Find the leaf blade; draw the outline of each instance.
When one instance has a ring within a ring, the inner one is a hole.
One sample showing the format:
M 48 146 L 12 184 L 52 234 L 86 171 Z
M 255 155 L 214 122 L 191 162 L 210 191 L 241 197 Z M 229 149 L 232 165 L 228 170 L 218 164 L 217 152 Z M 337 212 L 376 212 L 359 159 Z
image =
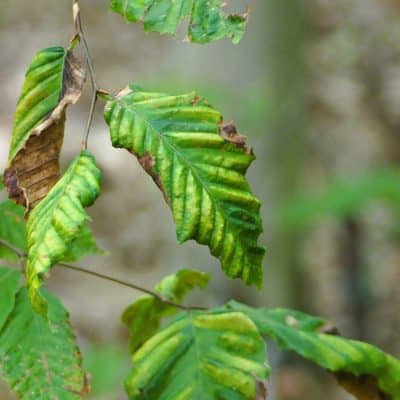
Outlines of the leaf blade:
M 110 9 L 123 16 L 127 22 L 143 22 L 145 31 L 157 32 L 163 34 L 171 34 L 175 35 L 180 24 L 186 17 L 190 17 L 190 23 L 188 31 L 188 39 L 192 42 L 202 44 L 225 38 L 230 38 L 235 45 L 240 41 L 244 34 L 248 19 L 248 13 L 226 15 L 223 10 L 225 3 L 221 0 L 110 0 Z
M 216 313 L 211 311 L 202 313 L 198 312 L 184 313 L 167 327 L 149 340 L 132 356 L 133 368 L 126 382 L 126 388 L 130 399 L 155 400 L 179 399 L 184 400 L 199 398 L 206 400 L 214 400 L 225 398 L 254 400 L 258 381 L 267 378 L 269 370 L 265 365 L 265 345 L 252 321 L 240 313 Z
M 84 150 L 71 164 L 63 176 L 31 213 L 28 220 L 27 225 L 28 257 L 27 256 L 26 274 L 30 297 L 35 308 L 42 314 L 46 314 L 46 305 L 40 295 L 39 291 L 44 275 L 48 273 L 52 266 L 58 262 L 65 261 L 73 261 L 93 250 L 92 246 L 86 247 L 89 235 L 90 242 L 95 242 L 86 226 L 89 218 L 84 209 L 93 204 L 100 192 L 100 184 L 101 174 L 92 155 Z M 79 240 L 84 240 L 84 246 L 79 246 Z
M 107 102 L 105 110 L 105 118 L 110 127 L 111 138 L 114 147 L 127 149 L 135 155 L 142 166 L 159 187 L 171 209 L 177 226 L 177 237 L 181 243 L 194 238 L 200 244 L 208 245 L 213 255 L 219 258 L 226 274 L 233 278 L 241 278 L 248 284 L 254 283 L 260 286 L 262 282 L 262 261 L 265 251 L 258 243 L 258 238 L 262 231 L 259 200 L 253 195 L 245 177 L 245 173 L 255 157 L 245 144 L 245 137 L 237 133 L 236 128 L 231 124 L 222 124 L 222 115 L 194 93 L 176 96 L 166 94 L 146 92 L 132 85 Z
M 135 352 L 141 345 L 157 332 L 160 327 L 161 321 L 164 317 L 174 315 L 180 311 L 176 308 L 163 302 L 151 295 L 146 294 L 139 297 L 131 305 L 127 307 L 122 315 L 122 320 L 128 328 L 130 332 L 129 348 L 131 353 Z M 155 287 L 155 291 L 169 301 L 180 303 L 187 294 L 196 287 L 203 289 L 208 283 L 209 279 L 209 275 L 198 271 L 190 270 L 181 270 L 176 273 L 166 277 Z
M 8 162 L 4 178 L 10 198 L 27 208 L 28 212 L 40 202 L 59 178 L 59 157 L 63 141 L 66 107 L 77 102 L 80 97 L 85 79 L 85 70 L 72 52 L 77 40 L 73 40 L 68 48 L 56 47 L 47 48 L 37 53 L 28 69 L 16 111 Z
M 81 399 L 83 394 L 88 390 L 84 372 L 81 367 L 82 359 L 71 328 L 68 321 L 68 314 L 58 300 L 47 292 L 43 294 L 49 305 L 49 320 L 47 321 L 35 312 L 31 305 L 26 288 L 22 288 L 17 295 L 15 307 L 7 323 L 0 333 L 0 356 L 1 372 L 14 392 L 18 395 L 21 400 L 31 400 L 57 398 L 65 400 L 72 400 Z
M 376 396 L 390 395 L 393 400 L 400 400 L 400 361 L 369 344 L 329 334 L 321 333 L 321 328 L 327 323 L 323 319 L 310 316 L 300 312 L 284 309 L 270 309 L 264 308 L 256 309 L 231 300 L 226 309 L 245 313 L 257 326 L 261 334 L 271 338 L 284 350 L 294 351 L 301 356 L 334 373 L 344 373 L 343 379 L 345 388 L 355 395 L 364 391 L 363 385 L 371 385 L 371 378 L 377 381 L 375 386 Z M 364 378 L 357 381 L 357 377 Z
M 7 320 L 12 311 L 14 307 L 15 301 L 15 297 L 19 289 L 19 283 L 22 275 L 18 272 L 9 268 L 4 267 L 0 267 L 0 331 Z

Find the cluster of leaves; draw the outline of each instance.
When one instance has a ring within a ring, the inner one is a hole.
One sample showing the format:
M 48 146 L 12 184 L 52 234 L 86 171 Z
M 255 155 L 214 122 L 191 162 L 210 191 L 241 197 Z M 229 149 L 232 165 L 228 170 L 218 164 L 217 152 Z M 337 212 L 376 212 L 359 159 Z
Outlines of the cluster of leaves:
M 22 263 L 24 275 L 8 266 L 0 267 L 0 363 L 2 375 L 21 399 L 79 399 L 89 391 L 88 381 L 82 367 L 82 360 L 65 310 L 59 300 L 42 288 L 44 280 L 56 264 L 80 260 L 85 254 L 100 252 L 88 225 L 90 219 L 85 209 L 94 203 L 100 193 L 101 173 L 92 154 L 86 149 L 82 150 L 61 176 L 59 165 L 67 106 L 79 100 L 86 75 L 85 68 L 73 52 L 83 33 L 79 32 L 66 49 L 59 47 L 47 48 L 37 54 L 28 69 L 18 105 L 4 180 L 10 199 L 0 204 L 0 258 L 9 264 Z M 290 310 L 257 309 L 235 302 L 213 309 L 188 308 L 178 305 L 192 288 L 206 288 L 210 276 L 198 271 L 183 270 L 162 280 L 155 288 L 155 295 L 147 294 L 139 298 L 125 310 L 121 318 L 131 333 L 130 346 L 133 365 L 126 382 L 126 390 L 130 399 L 152 400 L 185 399 L 263 399 L 267 397 L 266 380 L 269 374 L 264 336 L 275 340 L 282 349 L 293 351 L 334 373 L 349 391 L 364 400 L 366 392 L 400 400 L 400 362 L 370 345 L 323 333 L 327 321 Z M 195 93 L 176 95 L 146 91 L 134 85 L 129 86 L 114 96 L 102 90 L 99 94 L 105 101 L 105 119 L 110 128 L 112 146 L 132 152 L 160 189 L 176 223 L 178 240 L 182 243 L 191 239 L 208 246 L 228 277 L 241 279 L 247 284 L 262 285 L 262 260 L 265 250 L 257 243 L 262 227 L 259 201 L 252 193 L 244 175 L 255 156 L 233 124 L 224 123 L 221 114 Z M 238 42 L 244 31 L 246 16 L 224 14 L 221 0 L 163 0 L 113 0 L 110 7 L 130 21 L 144 21 L 146 30 L 173 34 L 184 17 L 190 16 L 189 39 L 202 43 L 226 37 Z M 77 0 L 74 0 L 74 17 L 80 19 Z

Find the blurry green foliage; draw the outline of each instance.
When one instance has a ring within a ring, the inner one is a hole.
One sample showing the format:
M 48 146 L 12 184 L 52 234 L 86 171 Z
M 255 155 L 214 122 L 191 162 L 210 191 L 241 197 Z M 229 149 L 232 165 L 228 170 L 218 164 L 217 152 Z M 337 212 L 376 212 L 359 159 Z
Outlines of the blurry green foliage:
M 307 195 L 303 194 L 297 197 L 292 198 L 283 204 L 278 210 L 279 223 L 283 229 L 301 228 L 313 222 L 319 217 L 330 216 L 341 218 L 353 216 L 359 213 L 363 207 L 372 202 L 378 201 L 382 201 L 390 205 L 397 206 L 400 202 L 400 169 L 396 167 L 390 167 L 383 169 L 373 170 L 357 177 L 353 177 L 349 179 L 336 179 L 325 187 L 320 195 Z

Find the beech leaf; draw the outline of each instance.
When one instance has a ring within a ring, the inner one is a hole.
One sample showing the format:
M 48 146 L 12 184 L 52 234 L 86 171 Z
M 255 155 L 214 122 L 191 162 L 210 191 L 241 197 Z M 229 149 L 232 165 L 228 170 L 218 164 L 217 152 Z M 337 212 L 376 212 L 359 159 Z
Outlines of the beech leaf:
M 59 178 L 59 157 L 63 141 L 66 107 L 79 99 L 85 79 L 85 70 L 72 52 L 77 40 L 75 39 L 67 49 L 60 47 L 53 47 L 42 50 L 36 55 L 27 72 L 19 101 L 17 106 L 8 162 L 4 176 L 4 180 L 10 197 L 17 203 L 26 207 L 28 213 L 43 199 Z
M 221 114 L 193 92 L 175 96 L 162 93 L 148 92 L 132 85 L 110 98 L 105 107 L 105 118 L 110 127 L 111 139 L 114 147 L 126 149 L 137 157 L 139 162 L 159 187 L 172 211 L 177 227 L 178 240 L 182 243 L 191 239 L 208 246 L 212 254 L 220 259 L 224 271 L 229 277 L 242 279 L 246 284 L 262 285 L 262 261 L 265 251 L 258 243 L 259 236 L 262 231 L 259 200 L 254 196 L 245 177 L 246 171 L 255 158 L 253 152 L 246 145 L 246 137 L 238 133 L 235 126 L 231 123 L 223 124 Z

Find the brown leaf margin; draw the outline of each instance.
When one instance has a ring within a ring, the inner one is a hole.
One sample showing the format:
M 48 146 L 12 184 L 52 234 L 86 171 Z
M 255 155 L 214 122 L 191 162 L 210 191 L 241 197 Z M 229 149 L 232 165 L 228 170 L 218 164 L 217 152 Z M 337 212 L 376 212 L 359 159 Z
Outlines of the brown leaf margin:
M 5 171 L 3 179 L 8 192 L 8 196 L 17 203 L 25 206 L 27 214 L 41 201 L 60 178 L 60 169 L 59 160 L 64 137 L 64 132 L 67 106 L 76 103 L 80 98 L 86 78 L 86 70 L 81 62 L 73 53 L 73 49 L 77 41 L 75 37 L 67 50 L 64 66 L 62 88 L 58 104 L 42 123 L 31 131 L 23 148 L 19 151 Z

